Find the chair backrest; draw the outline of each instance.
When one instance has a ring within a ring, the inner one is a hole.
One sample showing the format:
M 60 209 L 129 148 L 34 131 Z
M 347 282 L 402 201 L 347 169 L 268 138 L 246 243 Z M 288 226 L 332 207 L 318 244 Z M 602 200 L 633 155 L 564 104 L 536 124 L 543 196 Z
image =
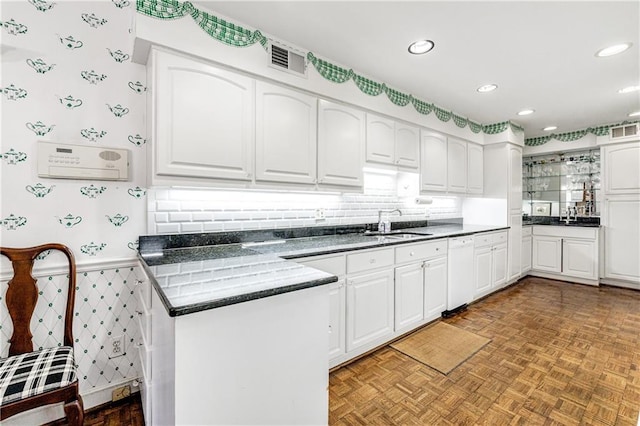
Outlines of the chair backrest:
M 31 275 L 34 261 L 39 254 L 46 250 L 57 250 L 64 253 L 68 261 L 69 271 L 68 288 L 64 324 L 64 346 L 73 346 L 72 324 L 76 285 L 76 268 L 74 256 L 70 249 L 62 244 L 50 243 L 28 248 L 12 248 L 0 247 L 0 253 L 8 258 L 12 263 L 14 273 L 12 278 L 8 283 L 8 287 L 5 298 L 8 311 L 13 324 L 13 333 L 10 340 L 9 356 L 16 355 L 33 351 L 32 335 L 30 328 L 31 319 L 33 315 L 38 297 L 38 289 L 35 278 Z

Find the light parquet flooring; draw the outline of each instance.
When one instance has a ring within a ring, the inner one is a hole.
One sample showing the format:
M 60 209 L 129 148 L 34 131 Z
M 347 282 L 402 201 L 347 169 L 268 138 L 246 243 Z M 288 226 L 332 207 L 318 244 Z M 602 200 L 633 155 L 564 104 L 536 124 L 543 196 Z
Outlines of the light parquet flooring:
M 640 407 L 640 292 L 612 287 L 592 287 L 538 278 L 528 277 L 511 287 L 470 306 L 466 312 L 443 321 L 491 339 L 491 343 L 446 376 L 387 346 L 330 374 L 330 425 L 623 425 L 636 426 Z

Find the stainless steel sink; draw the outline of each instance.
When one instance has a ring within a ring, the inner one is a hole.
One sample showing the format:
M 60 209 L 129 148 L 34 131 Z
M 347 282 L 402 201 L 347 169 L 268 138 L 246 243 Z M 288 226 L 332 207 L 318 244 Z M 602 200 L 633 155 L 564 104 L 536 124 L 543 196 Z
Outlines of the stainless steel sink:
M 411 240 L 421 238 L 426 236 L 433 235 L 426 233 L 422 234 L 406 232 L 398 232 L 386 233 L 373 232 L 369 233 L 362 234 L 366 236 L 378 237 L 381 242 L 386 241 L 394 241 Z

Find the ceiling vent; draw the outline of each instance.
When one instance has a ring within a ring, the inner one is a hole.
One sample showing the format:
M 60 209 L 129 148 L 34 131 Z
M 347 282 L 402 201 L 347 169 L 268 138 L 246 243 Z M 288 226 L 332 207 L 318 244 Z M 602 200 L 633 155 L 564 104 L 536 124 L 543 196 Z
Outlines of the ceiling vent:
M 307 65 L 305 55 L 301 52 L 297 52 L 291 48 L 271 42 L 269 49 L 269 66 L 293 74 L 306 77 L 306 71 Z
M 640 138 L 640 123 L 634 123 L 610 128 L 610 140 L 617 140 L 615 141 L 624 140 L 632 140 Z

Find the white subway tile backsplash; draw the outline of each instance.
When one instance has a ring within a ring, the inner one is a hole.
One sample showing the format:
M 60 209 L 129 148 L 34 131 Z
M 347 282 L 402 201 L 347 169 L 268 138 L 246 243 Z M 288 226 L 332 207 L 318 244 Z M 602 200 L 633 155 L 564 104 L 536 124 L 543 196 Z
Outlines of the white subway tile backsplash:
M 181 230 L 181 232 L 190 233 L 199 233 L 204 232 L 204 227 L 202 222 L 191 222 L 187 223 L 182 223 L 180 224 Z
M 166 234 L 179 233 L 180 231 L 180 225 L 176 223 L 175 224 L 171 223 L 159 223 L 157 224 L 156 225 L 156 230 L 158 234 Z
M 156 205 L 156 211 L 179 211 L 180 209 L 180 203 L 176 201 L 157 200 Z
M 191 222 L 192 218 L 192 217 L 191 213 L 185 212 L 170 212 L 169 215 L 169 221 L 173 223 L 174 222 Z
M 162 213 L 155 213 L 154 218 L 156 223 L 165 223 L 169 221 L 169 217 L 168 213 L 164 212 Z
M 190 215 L 192 215 L 192 221 L 203 222 L 212 221 L 213 219 L 213 213 L 211 212 L 194 212 Z

